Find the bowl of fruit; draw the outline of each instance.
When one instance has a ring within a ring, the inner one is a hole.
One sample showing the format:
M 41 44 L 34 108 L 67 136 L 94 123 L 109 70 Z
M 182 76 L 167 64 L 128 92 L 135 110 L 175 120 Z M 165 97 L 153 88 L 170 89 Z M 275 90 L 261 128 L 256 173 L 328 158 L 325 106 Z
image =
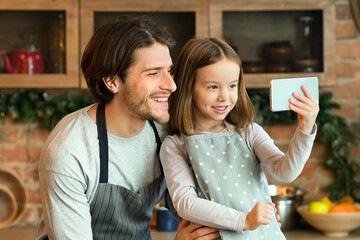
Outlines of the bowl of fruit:
M 313 201 L 306 205 L 301 206 L 297 208 L 297 210 L 301 217 L 310 225 L 316 229 L 321 231 L 326 235 L 332 237 L 344 237 L 348 235 L 350 231 L 354 230 L 360 227 L 360 204 L 353 201 L 353 199 L 349 196 L 345 196 L 345 197 L 336 202 L 332 202 L 328 197 L 325 197 L 320 200 Z

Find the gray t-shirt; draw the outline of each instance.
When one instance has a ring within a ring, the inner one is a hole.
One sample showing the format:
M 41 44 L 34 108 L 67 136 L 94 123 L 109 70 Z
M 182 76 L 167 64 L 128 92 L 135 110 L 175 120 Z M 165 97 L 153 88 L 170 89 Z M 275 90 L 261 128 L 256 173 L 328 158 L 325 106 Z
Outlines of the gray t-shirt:
M 97 126 L 86 113 L 93 105 L 70 114 L 63 118 L 51 133 L 42 150 L 39 163 L 39 174 L 43 213 L 38 236 L 48 235 L 53 239 L 92 239 L 90 204 L 98 187 L 100 173 L 99 148 Z M 122 186 L 136 192 L 140 188 L 149 184 L 160 175 L 160 164 L 156 151 L 157 145 L 153 130 L 147 121 L 144 129 L 134 137 L 128 138 L 123 138 L 108 134 L 109 156 L 109 183 Z M 162 125 L 156 124 L 161 138 L 163 135 Z

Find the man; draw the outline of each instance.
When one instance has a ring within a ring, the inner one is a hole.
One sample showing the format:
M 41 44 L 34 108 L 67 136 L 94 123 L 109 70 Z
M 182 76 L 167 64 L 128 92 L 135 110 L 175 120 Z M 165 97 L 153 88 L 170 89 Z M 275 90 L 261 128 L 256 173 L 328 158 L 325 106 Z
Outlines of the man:
M 163 132 L 160 123 L 166 123 L 169 119 L 167 98 L 176 88 L 171 76 L 172 62 L 168 49 L 175 44 L 170 34 L 159 28 L 146 16 L 133 18 L 123 17 L 111 19 L 98 28 L 89 42 L 84 52 L 81 63 L 82 70 L 88 86 L 97 104 L 92 105 L 68 115 L 61 120 L 50 135 L 42 150 L 39 165 L 39 173 L 43 214 L 43 219 L 40 226 L 39 239 L 151 239 L 149 227 L 154 206 L 162 199 L 166 187 L 157 152 Z M 179 226 L 176 239 L 215 239 L 219 237 L 218 230 L 183 221 Z

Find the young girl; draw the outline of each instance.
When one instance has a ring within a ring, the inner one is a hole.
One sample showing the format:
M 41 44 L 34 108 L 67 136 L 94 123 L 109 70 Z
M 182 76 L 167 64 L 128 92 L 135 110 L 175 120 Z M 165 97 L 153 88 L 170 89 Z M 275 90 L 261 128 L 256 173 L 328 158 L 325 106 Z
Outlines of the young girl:
M 240 59 L 233 49 L 224 41 L 215 39 L 192 39 L 183 48 L 175 68 L 174 79 L 178 90 L 170 96 L 169 103 L 170 118 L 169 127 L 170 136 L 166 137 L 162 145 L 160 155 L 165 174 L 167 185 L 175 208 L 181 217 L 190 221 L 220 229 L 222 239 L 270 239 L 274 240 L 285 239 L 274 216 L 274 209 L 268 189 L 268 184 L 262 168 L 266 169 L 277 181 L 291 182 L 300 174 L 310 154 L 316 131 L 315 119 L 319 110 L 317 103 L 306 88 L 302 87 L 305 96 L 293 92 L 294 99 L 289 100 L 290 109 L 298 113 L 299 123 L 286 155 L 275 146 L 273 141 L 261 127 L 254 122 L 255 115 L 253 106 L 247 94 L 242 77 L 242 68 Z

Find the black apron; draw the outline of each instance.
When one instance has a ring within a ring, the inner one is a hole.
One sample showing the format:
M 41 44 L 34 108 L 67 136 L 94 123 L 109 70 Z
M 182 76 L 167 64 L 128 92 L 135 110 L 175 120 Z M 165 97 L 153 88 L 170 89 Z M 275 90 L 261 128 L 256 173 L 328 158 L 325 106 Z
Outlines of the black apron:
M 108 146 L 106 125 L 105 118 L 105 105 L 99 105 L 97 111 L 97 124 L 99 140 L 100 154 L 100 177 L 99 184 L 94 197 L 90 205 L 91 221 L 93 235 L 93 239 L 105 240 L 106 239 L 137 239 L 142 240 L 151 239 L 149 224 L 151 220 L 154 206 L 163 198 L 166 187 L 164 176 L 162 170 L 160 176 L 147 186 L 140 188 L 139 192 L 134 192 L 124 187 L 115 185 L 108 183 Z M 157 151 L 159 151 L 160 143 L 160 139 L 154 123 L 149 121 L 154 131 L 158 147 Z

